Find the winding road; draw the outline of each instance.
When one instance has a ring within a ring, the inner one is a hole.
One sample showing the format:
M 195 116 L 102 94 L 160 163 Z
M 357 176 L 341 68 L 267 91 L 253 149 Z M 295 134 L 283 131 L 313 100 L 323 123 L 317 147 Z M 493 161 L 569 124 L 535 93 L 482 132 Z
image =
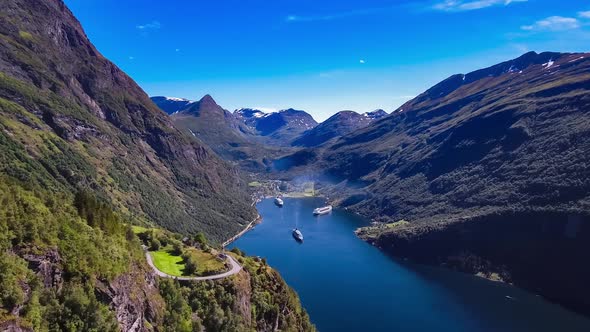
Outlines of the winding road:
M 250 222 L 244 229 L 234 236 L 226 241 L 222 244 L 222 248 L 224 248 L 239 238 L 244 234 L 252 229 L 255 225 L 255 224 L 261 220 L 261 216 L 259 215 L 258 214 L 257 218 Z
M 146 258 L 148 263 L 153 269 L 158 276 L 166 278 L 170 278 L 185 281 L 199 281 L 212 280 L 224 278 L 238 273 L 243 267 L 230 255 L 225 255 L 230 263 L 231 267 L 229 271 L 222 273 L 208 276 L 198 277 L 185 277 L 173 276 L 165 273 L 161 271 L 154 265 L 150 252 L 144 249 L 145 250 Z

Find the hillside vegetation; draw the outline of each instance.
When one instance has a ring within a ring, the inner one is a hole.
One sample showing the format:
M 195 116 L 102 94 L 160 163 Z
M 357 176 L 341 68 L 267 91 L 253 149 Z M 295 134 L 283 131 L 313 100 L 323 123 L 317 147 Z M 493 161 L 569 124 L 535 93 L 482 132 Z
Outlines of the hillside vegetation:
M 198 140 L 176 129 L 168 117 L 157 108 L 135 82 L 100 54 L 88 40 L 79 24 L 62 2 L 57 0 L 36 1 L 8 0 L 0 3 L 0 124 L 0 144 L 3 152 L 0 158 L 0 171 L 8 176 L 26 182 L 34 182 L 51 191 L 75 191 L 86 188 L 112 202 L 118 211 L 158 224 L 174 231 L 188 233 L 205 232 L 212 240 L 220 242 L 239 230 L 257 215 L 250 206 L 245 184 L 238 172 L 221 160 Z
M 205 234 L 214 246 L 241 229 L 256 216 L 240 174 L 197 139 L 175 128 L 168 118 L 127 75 L 101 55 L 88 40 L 79 24 L 61 0 L 8 0 L 0 2 L 0 331 L 239 331 L 260 330 L 313 331 L 313 327 L 294 293 L 269 267 L 266 274 L 250 268 L 222 281 L 185 284 L 158 279 L 146 262 L 137 231 L 149 226 L 177 241 L 187 234 Z M 185 261 L 198 264 L 205 261 L 196 248 L 185 248 L 193 253 Z
M 298 297 L 271 268 L 251 258 L 239 256 L 247 269 L 226 280 L 182 284 L 168 279 L 157 279 L 146 263 L 139 239 L 131 227 L 123 224 L 124 220 L 107 205 L 90 194 L 82 192 L 73 197 L 51 194 L 39 188 L 28 189 L 4 177 L 0 177 L 0 325 L 2 329 L 18 328 L 22 331 L 127 331 L 131 330 L 150 331 L 223 331 L 272 330 L 276 327 L 286 331 L 314 331 L 306 312 L 301 308 Z M 171 243 L 178 242 L 179 235 L 157 230 Z
M 118 331 L 117 312 L 110 305 L 105 285 L 115 285 L 134 275 L 145 273 L 139 242 L 128 228 L 123 226 L 121 218 L 104 204 L 85 193 L 78 194 L 74 202 L 68 195 L 50 193 L 37 187 L 26 189 L 3 176 L 0 179 L 0 262 L 0 322 L 11 322 L 36 331 L 75 330 Z M 150 301 L 148 305 L 158 306 L 158 295 L 153 283 L 143 280 L 131 289 L 112 289 L 113 293 L 131 292 L 142 289 L 140 297 Z

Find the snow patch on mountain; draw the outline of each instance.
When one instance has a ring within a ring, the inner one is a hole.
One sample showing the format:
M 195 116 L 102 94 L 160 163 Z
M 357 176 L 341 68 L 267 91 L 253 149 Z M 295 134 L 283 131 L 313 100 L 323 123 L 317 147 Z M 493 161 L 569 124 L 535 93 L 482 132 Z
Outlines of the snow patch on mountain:
M 192 101 L 187 99 L 175 97 L 167 97 L 166 95 L 165 99 L 169 101 L 186 102 L 194 102 Z
M 542 66 L 546 68 L 544 69 L 548 69 L 552 67 L 554 63 L 554 62 L 555 61 L 551 60 L 548 62 L 543 64 Z

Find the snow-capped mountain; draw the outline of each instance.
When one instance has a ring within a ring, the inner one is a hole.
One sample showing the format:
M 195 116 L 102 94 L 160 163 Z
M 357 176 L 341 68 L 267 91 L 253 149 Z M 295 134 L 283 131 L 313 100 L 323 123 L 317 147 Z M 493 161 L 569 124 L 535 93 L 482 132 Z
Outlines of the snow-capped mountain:
M 270 142 L 276 145 L 288 145 L 294 139 L 304 132 L 313 128 L 318 125 L 311 115 L 302 110 L 288 109 L 267 113 L 257 109 L 247 108 L 243 108 L 238 110 L 234 111 L 234 115 L 241 120 L 247 125 L 255 130 L 260 135 L 268 138 Z
M 192 103 L 194 103 L 194 101 L 188 99 L 173 97 L 159 96 L 155 96 L 150 98 L 158 107 L 168 114 L 172 114 L 181 110 L 187 107 Z
M 293 141 L 292 145 L 297 146 L 302 146 L 311 147 L 320 145 L 336 137 L 340 137 L 359 129 L 367 126 L 374 121 L 389 115 L 384 111 L 380 109 L 375 111 L 361 114 L 351 111 L 342 111 L 337 113 L 310 130 L 304 132 L 303 134 Z

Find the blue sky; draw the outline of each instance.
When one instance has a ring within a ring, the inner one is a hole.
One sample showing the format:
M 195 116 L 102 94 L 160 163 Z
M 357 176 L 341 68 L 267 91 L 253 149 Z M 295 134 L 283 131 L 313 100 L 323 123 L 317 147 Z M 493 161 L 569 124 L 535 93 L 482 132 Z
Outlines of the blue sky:
M 129 74 L 151 95 L 162 95 L 197 99 L 208 92 L 225 108 L 231 110 L 243 107 L 278 109 L 292 107 L 308 111 L 319 121 L 340 110 L 349 109 L 361 112 L 382 108 L 390 112 L 407 100 L 454 73 L 463 73 L 516 57 L 529 50 L 573 52 L 590 50 L 590 2 L 586 0 L 420 0 L 416 1 L 354 0 L 276 0 L 224 0 L 212 1 L 190 0 L 64 0 L 84 26 L 90 39 L 102 53 Z

